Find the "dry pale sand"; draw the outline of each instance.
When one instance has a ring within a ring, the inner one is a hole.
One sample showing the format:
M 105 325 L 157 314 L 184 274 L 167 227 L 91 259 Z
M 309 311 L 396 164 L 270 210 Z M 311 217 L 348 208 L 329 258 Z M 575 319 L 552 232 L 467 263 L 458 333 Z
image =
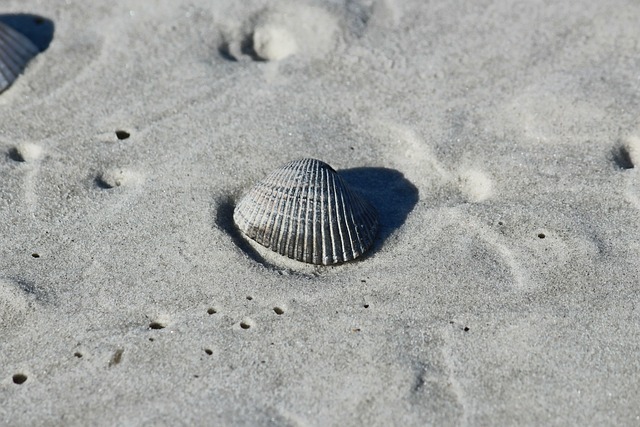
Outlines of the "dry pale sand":
M 585 1 L 431 1 L 413 0 L 241 1 L 232 0 L 84 1 L 4 0 L 0 22 L 12 22 L 43 49 L 13 86 L 0 95 L 0 364 L 0 424 L 13 426 L 64 425 L 312 425 L 638 425 L 640 421 L 640 175 L 635 165 L 640 165 L 640 4 L 635 0 Z M 253 248 L 235 230 L 231 217 L 237 197 L 275 168 L 301 156 L 326 160 L 378 207 L 383 227 L 373 249 L 362 260 L 334 267 L 313 267 Z

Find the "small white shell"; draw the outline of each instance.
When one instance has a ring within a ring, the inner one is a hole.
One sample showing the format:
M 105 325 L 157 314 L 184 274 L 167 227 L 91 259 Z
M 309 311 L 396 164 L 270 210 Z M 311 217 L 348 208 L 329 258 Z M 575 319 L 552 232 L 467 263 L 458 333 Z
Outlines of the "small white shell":
M 378 228 L 377 212 L 369 203 L 349 188 L 337 172 L 324 162 L 313 159 L 303 159 L 291 162 L 272 173 L 253 187 L 240 201 L 234 210 L 234 221 L 242 232 L 258 243 L 290 258 L 309 263 L 327 265 L 339 263 L 354 259 L 366 251 L 374 241 Z
M 0 23 L 0 92 L 8 88 L 25 69 L 29 61 L 39 53 L 38 48 L 26 37 L 5 24 Z

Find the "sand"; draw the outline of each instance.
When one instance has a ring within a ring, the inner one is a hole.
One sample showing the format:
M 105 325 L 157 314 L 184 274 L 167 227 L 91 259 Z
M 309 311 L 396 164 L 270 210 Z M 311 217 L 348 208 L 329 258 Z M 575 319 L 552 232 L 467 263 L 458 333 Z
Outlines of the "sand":
M 0 283 L 0 424 L 13 426 L 88 425 L 286 425 L 290 426 L 361 425 L 638 425 L 640 421 L 640 116 L 640 4 L 631 0 L 567 2 L 515 1 L 328 0 L 324 1 L 81 1 L 5 0 L 0 21 L 15 22 L 43 50 L 0 99 Z M 371 251 L 357 261 L 333 267 L 308 266 L 253 247 L 236 230 L 231 219 L 235 202 L 252 184 L 289 160 L 316 157 L 331 165 L 378 208 L 382 229 Z

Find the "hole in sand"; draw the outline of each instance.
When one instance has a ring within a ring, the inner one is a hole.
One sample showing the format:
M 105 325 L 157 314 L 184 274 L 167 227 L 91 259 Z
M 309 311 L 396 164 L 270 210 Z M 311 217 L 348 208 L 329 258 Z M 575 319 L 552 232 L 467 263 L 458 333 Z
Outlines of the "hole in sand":
M 629 151 L 626 147 L 622 146 L 613 150 L 613 159 L 615 164 L 621 169 L 634 169 L 634 164 L 631 158 Z
M 538 236 L 540 239 L 543 239 L 547 236 L 543 233 L 539 233 Z
M 95 185 L 100 188 L 103 189 L 111 189 L 115 186 L 114 185 L 106 180 L 103 176 L 97 176 L 94 180 Z
M 243 39 L 241 43 L 240 49 L 242 54 L 249 56 L 253 60 L 259 62 L 266 61 L 259 56 L 255 50 L 254 42 L 253 38 L 253 34 L 250 34 Z
M 246 299 L 250 301 L 254 299 L 253 298 L 252 296 L 247 296 Z
M 366 309 L 369 308 L 369 304 L 365 304 L 362 306 Z
M 207 311 L 208 314 L 211 315 L 215 314 L 217 313 L 216 309 L 212 308 L 209 308 Z
M 122 130 L 117 130 L 115 133 L 118 140 L 124 140 L 129 138 L 130 137 L 130 133 L 126 131 Z
M 74 355 L 77 358 L 81 358 L 84 356 L 79 352 L 75 352 Z
M 218 48 L 218 52 L 221 56 L 223 58 L 229 61 L 237 61 L 237 58 L 232 54 L 230 46 L 228 42 L 223 42 Z
M 207 349 L 204 350 L 207 355 L 212 355 L 213 353 L 213 351 L 212 350 L 207 348 Z
M 165 325 L 162 323 L 155 321 L 154 321 L 149 324 L 149 328 L 154 330 L 161 329 L 165 328 Z
M 250 328 L 251 326 L 248 322 L 244 322 L 244 321 L 240 323 L 240 327 L 245 330 Z
M 277 315 L 281 315 L 285 312 L 284 311 L 282 308 L 278 307 L 274 307 L 274 311 Z
M 19 374 L 14 374 L 12 378 L 14 383 L 17 384 L 22 384 L 27 380 L 27 376 L 25 374 L 17 373 Z
M 468 332 L 470 328 L 468 327 L 464 327 L 463 331 L 464 330 L 466 332 Z
M 34 258 L 38 258 L 41 256 L 37 253 L 32 253 L 31 257 L 32 256 Z
M 10 159 L 17 162 L 25 162 L 26 160 L 18 148 L 14 147 L 9 150 L 8 154 Z
M 118 364 L 122 361 L 122 357 L 124 350 L 125 349 L 117 349 L 110 360 L 108 366 L 110 367 L 114 366 Z

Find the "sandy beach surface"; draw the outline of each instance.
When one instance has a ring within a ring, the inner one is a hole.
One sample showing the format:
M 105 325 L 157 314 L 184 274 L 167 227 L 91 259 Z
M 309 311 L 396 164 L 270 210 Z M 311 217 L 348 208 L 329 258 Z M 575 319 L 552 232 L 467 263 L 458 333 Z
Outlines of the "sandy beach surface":
M 0 401 L 0 425 L 337 426 L 640 425 L 640 3 L 632 0 L 589 1 L 407 0 L 245 1 L 227 0 L 87 1 L 3 0 L 0 20 L 28 37 L 41 50 L 11 87 L 0 94 Z M 283 164 L 306 156 L 326 161 L 377 208 L 382 226 L 372 249 L 356 261 L 329 267 L 299 263 L 247 242 L 233 224 L 233 206 L 252 185 Z

